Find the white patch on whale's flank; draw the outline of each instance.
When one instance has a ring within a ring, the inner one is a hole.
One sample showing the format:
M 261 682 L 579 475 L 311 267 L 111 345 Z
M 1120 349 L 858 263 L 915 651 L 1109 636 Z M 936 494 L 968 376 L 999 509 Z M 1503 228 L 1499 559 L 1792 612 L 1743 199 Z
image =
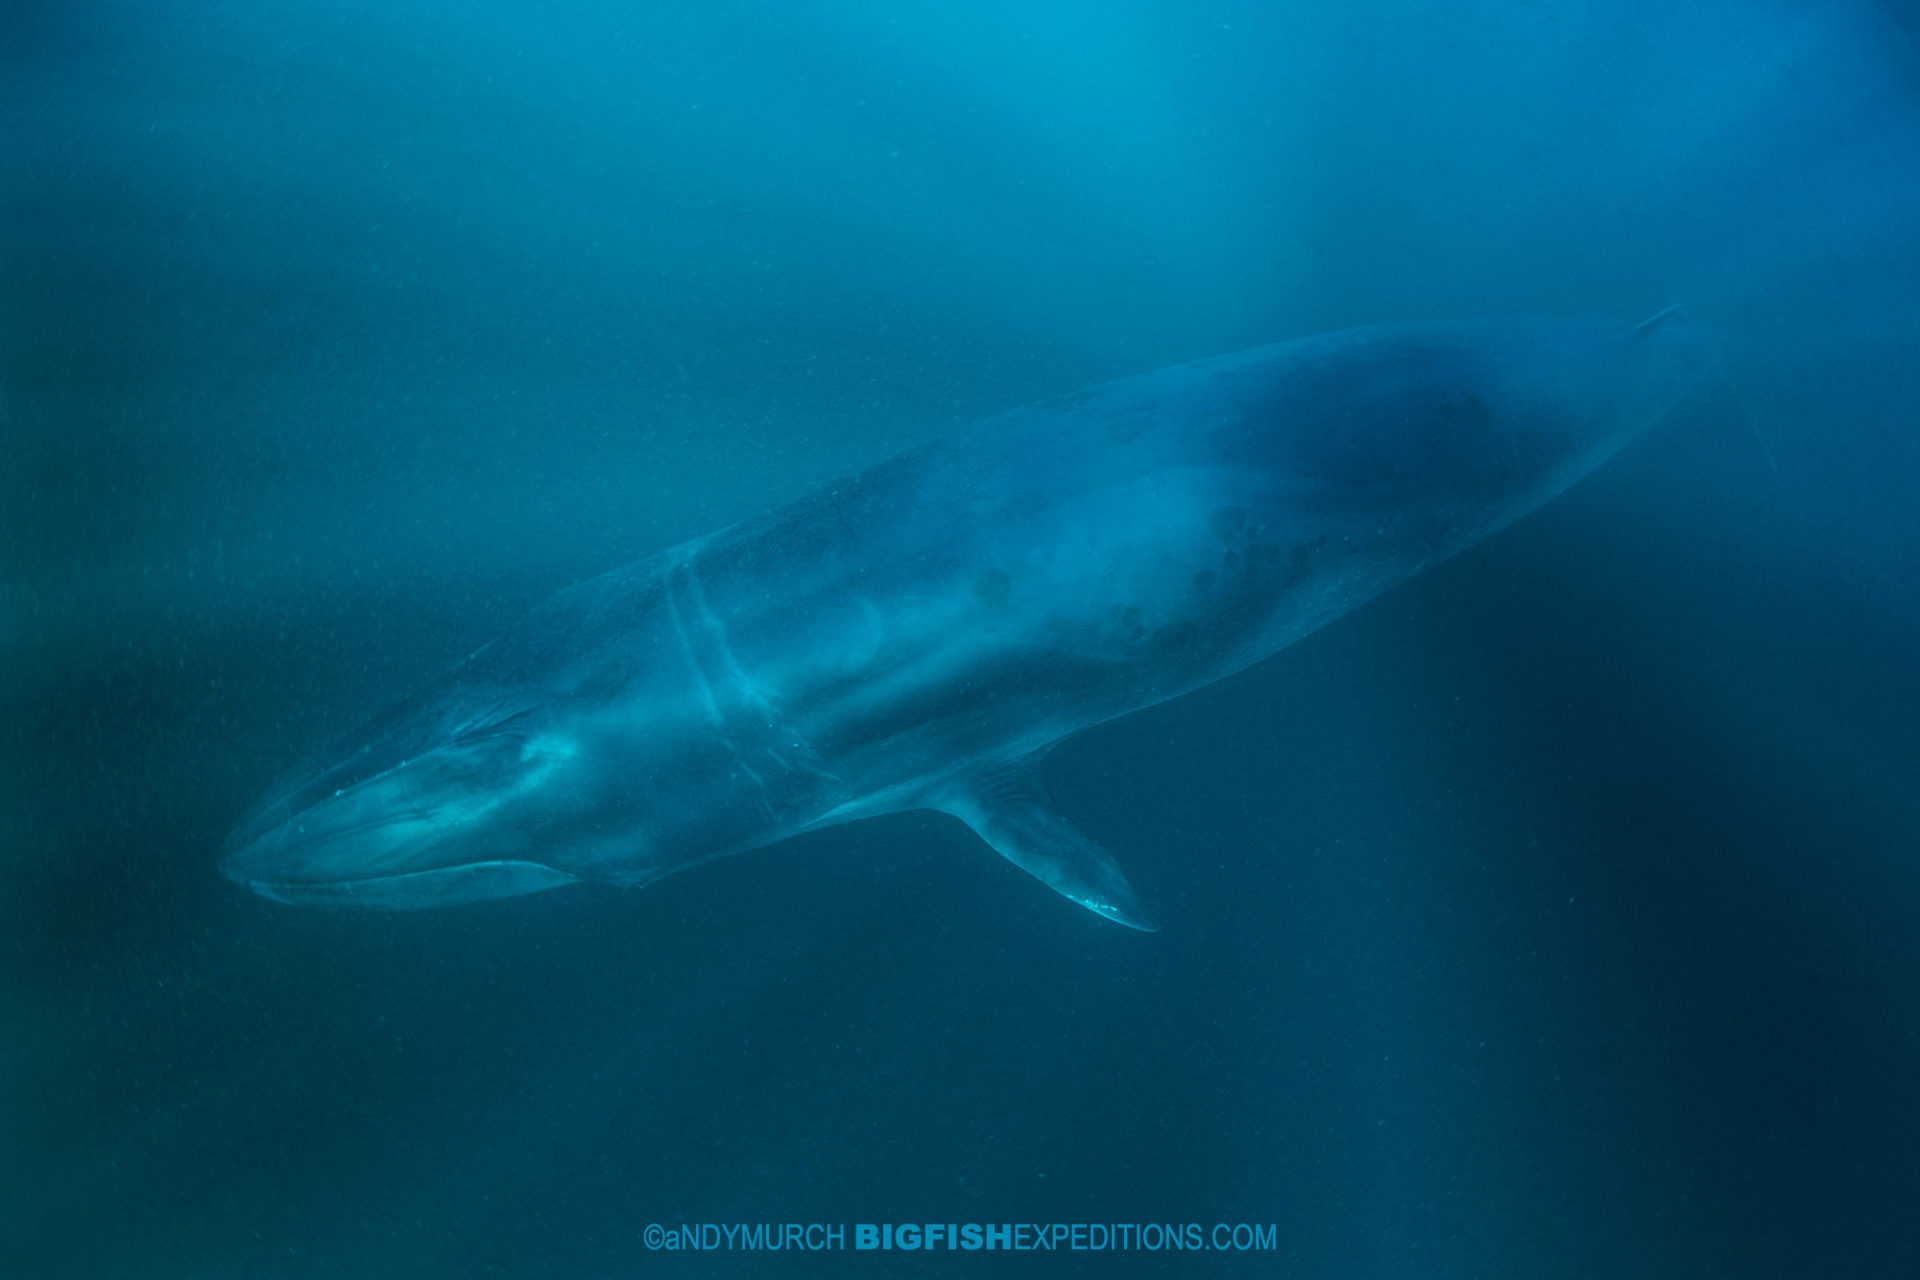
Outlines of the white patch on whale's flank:
M 685 559 L 668 570 L 663 594 L 671 622 L 709 723 L 718 730 L 724 726 L 724 721 L 695 648 L 676 596 L 675 583 L 685 570 Z

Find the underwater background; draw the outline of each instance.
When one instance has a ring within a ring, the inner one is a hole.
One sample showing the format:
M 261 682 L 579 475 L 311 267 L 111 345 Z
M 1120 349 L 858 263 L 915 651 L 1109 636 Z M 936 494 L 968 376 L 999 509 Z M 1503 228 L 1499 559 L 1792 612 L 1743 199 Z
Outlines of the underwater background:
M 991 1254 L 673 1255 L 648 1248 L 649 1223 L 1250 1223 L 1274 1228 L 1263 1253 L 1056 1252 L 1026 1260 L 1035 1275 L 1912 1277 L 1920 1264 L 1920 46 L 1913 6 L 1800 0 L 798 3 L 12 0 L 0 17 L 0 1276 L 621 1276 L 993 1272 Z M 1047 761 L 1054 798 L 1123 864 L 1165 926 L 1139 935 L 1047 893 L 945 816 L 915 813 L 833 829 L 629 891 L 591 887 L 398 916 L 290 909 L 243 893 L 216 870 L 225 833 L 277 775 L 571 582 L 761 510 L 978 416 L 1153 367 L 1347 325 L 1468 315 L 1595 314 L 1630 323 L 1674 302 L 1726 338 L 1725 378 L 1561 500 L 1245 674 L 1071 739 Z

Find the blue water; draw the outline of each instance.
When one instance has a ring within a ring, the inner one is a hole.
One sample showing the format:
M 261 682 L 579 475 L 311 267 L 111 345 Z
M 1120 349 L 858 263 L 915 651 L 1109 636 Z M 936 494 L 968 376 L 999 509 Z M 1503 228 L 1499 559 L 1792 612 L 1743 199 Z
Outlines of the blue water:
M 854 1223 L 1248 1223 L 1272 1230 L 1262 1253 L 1048 1252 L 1035 1275 L 1902 1277 L 1920 1273 L 1920 521 L 1920 21 L 1910 6 L 1764 0 L 1520 2 L 581 4 L 23 0 L 0 21 L 0 1276 L 997 1274 L 999 1254 L 855 1252 Z M 1166 927 L 1139 935 L 1048 894 L 943 816 L 912 814 L 835 829 L 631 891 L 585 888 L 404 916 L 294 910 L 246 895 L 216 873 L 224 834 L 276 775 L 569 582 L 755 512 L 980 415 L 1148 368 L 1349 324 L 1469 315 L 1598 314 L 1628 322 L 1676 301 L 1727 338 L 1725 379 L 1560 501 L 1240 677 L 1079 736 L 1047 761 L 1059 806 L 1115 853 Z M 648 1224 L 844 1223 L 840 1257 L 651 1251 Z

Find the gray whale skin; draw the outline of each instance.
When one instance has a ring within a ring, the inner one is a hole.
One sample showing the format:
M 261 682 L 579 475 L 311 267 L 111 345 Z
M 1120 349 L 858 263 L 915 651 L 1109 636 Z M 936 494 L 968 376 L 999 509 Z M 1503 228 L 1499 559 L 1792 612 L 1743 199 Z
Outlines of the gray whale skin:
M 1154 927 L 1112 858 L 1048 805 L 1036 765 L 1050 747 L 1079 730 L 1198 688 L 1255 663 L 1553 498 L 1661 417 L 1703 380 L 1713 363 L 1703 332 L 1660 316 L 1633 328 L 1585 320 L 1465 321 L 1374 327 L 1306 338 L 1148 373 L 993 417 L 768 513 L 568 588 L 357 737 L 357 746 L 280 786 L 229 837 L 226 875 L 273 900 L 405 908 L 519 894 L 585 880 L 636 886 L 698 863 L 867 816 L 925 807 L 955 815 L 997 851 L 1071 900 L 1124 925 Z

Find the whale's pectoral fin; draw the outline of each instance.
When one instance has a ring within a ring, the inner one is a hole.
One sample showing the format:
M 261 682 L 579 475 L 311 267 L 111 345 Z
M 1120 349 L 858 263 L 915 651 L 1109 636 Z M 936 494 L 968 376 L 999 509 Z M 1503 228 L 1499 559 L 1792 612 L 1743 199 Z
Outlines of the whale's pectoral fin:
M 928 800 L 931 805 L 962 820 L 996 851 L 1067 898 L 1107 918 L 1136 929 L 1153 932 L 1159 927 L 1143 910 L 1134 891 L 1110 855 L 1052 809 L 1038 779 L 1036 759 L 1029 758 L 1008 766 L 964 776 Z

